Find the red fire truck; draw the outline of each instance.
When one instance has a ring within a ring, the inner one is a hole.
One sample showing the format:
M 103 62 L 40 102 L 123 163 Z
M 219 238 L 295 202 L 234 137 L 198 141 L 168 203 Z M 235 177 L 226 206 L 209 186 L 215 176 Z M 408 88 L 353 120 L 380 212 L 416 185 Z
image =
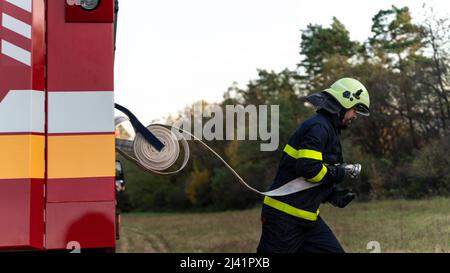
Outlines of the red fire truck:
M 114 42 L 115 0 L 0 0 L 1 25 L 0 30 L 0 227 L 0 250 L 64 250 L 70 248 L 115 250 L 116 240 L 115 144 L 114 123 Z

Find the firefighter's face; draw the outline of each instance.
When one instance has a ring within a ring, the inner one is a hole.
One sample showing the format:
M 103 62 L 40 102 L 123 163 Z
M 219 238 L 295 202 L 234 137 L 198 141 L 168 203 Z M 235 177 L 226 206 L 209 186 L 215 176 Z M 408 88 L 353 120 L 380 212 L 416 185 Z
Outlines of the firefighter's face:
M 355 108 L 351 108 L 353 109 L 348 110 L 345 115 L 342 121 L 344 125 L 349 126 L 353 121 L 353 120 L 357 119 L 357 113 Z

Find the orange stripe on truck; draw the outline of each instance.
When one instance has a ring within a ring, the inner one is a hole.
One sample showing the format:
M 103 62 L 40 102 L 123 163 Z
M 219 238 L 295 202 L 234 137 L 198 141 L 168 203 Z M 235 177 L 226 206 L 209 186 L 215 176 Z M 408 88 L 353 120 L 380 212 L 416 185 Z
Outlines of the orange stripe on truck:
M 44 179 L 45 136 L 40 135 L 32 135 L 30 134 L 26 135 L 20 134 L 22 135 L 0 135 L 0 149 L 1 153 L 0 160 L 0 179 L 23 179 L 27 178 Z
M 57 178 L 71 178 L 104 177 L 115 177 L 115 137 L 113 133 L 112 134 L 90 135 L 48 135 L 48 178 L 52 179 Z

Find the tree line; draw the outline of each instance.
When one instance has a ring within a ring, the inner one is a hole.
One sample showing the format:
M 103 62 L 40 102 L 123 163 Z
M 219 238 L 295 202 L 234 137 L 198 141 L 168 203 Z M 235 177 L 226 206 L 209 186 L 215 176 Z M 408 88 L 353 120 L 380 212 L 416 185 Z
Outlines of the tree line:
M 275 174 L 282 151 L 289 137 L 301 122 L 314 114 L 314 109 L 305 103 L 305 98 L 308 94 L 323 90 L 340 77 L 353 77 L 364 83 L 371 95 L 371 117 L 361 118 L 341 135 L 345 161 L 351 163 L 361 163 L 363 167 L 362 176 L 356 181 L 346 182 L 358 195 L 360 201 L 382 198 L 421 198 L 438 195 L 445 196 L 450 194 L 450 174 L 447 169 L 450 163 L 449 151 L 450 105 L 449 101 L 450 79 L 449 67 L 450 25 L 449 19 L 440 17 L 431 9 L 426 9 L 426 19 L 421 22 L 414 22 L 408 7 L 393 7 L 376 13 L 372 19 L 372 35 L 363 42 L 354 41 L 344 25 L 334 17 L 330 26 L 310 24 L 302 31 L 297 69 L 286 69 L 280 72 L 258 70 L 258 77 L 250 81 L 244 89 L 234 85 L 228 89 L 219 105 L 223 108 L 227 105 L 280 105 L 279 120 L 279 149 L 272 152 L 259 152 L 259 141 L 209 141 L 208 145 L 224 157 L 236 171 L 254 187 L 264 190 L 268 188 Z M 121 206 L 126 210 L 150 211 L 196 209 L 201 210 L 244 209 L 260 203 L 261 197 L 243 188 L 223 165 L 194 141 L 190 141 L 191 160 L 183 172 L 173 176 L 152 176 L 125 162 L 127 193 L 121 197 Z M 175 116 L 167 119 L 169 123 L 181 116 Z

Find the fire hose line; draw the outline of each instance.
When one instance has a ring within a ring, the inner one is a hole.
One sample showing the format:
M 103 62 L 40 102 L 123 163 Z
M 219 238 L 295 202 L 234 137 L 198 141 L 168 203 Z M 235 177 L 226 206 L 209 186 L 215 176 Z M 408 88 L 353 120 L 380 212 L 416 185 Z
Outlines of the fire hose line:
M 126 158 L 148 172 L 159 175 L 164 175 L 175 174 L 181 171 L 188 163 L 190 152 L 188 143 L 182 134 L 187 134 L 217 157 L 230 171 L 237 179 L 240 184 L 249 190 L 261 195 L 270 196 L 283 196 L 309 189 L 320 185 L 320 183 L 314 183 L 308 182 L 300 177 L 291 181 L 276 189 L 265 192 L 260 191 L 250 186 L 222 157 L 205 143 L 191 133 L 179 128 L 168 125 L 160 124 L 151 124 L 146 128 L 164 144 L 164 148 L 158 152 L 138 131 L 134 140 L 135 141 L 116 139 L 116 150 Z M 165 171 L 175 164 L 180 155 L 180 141 L 184 151 L 184 157 L 181 165 L 176 171 Z M 116 126 L 127 119 L 116 119 Z

